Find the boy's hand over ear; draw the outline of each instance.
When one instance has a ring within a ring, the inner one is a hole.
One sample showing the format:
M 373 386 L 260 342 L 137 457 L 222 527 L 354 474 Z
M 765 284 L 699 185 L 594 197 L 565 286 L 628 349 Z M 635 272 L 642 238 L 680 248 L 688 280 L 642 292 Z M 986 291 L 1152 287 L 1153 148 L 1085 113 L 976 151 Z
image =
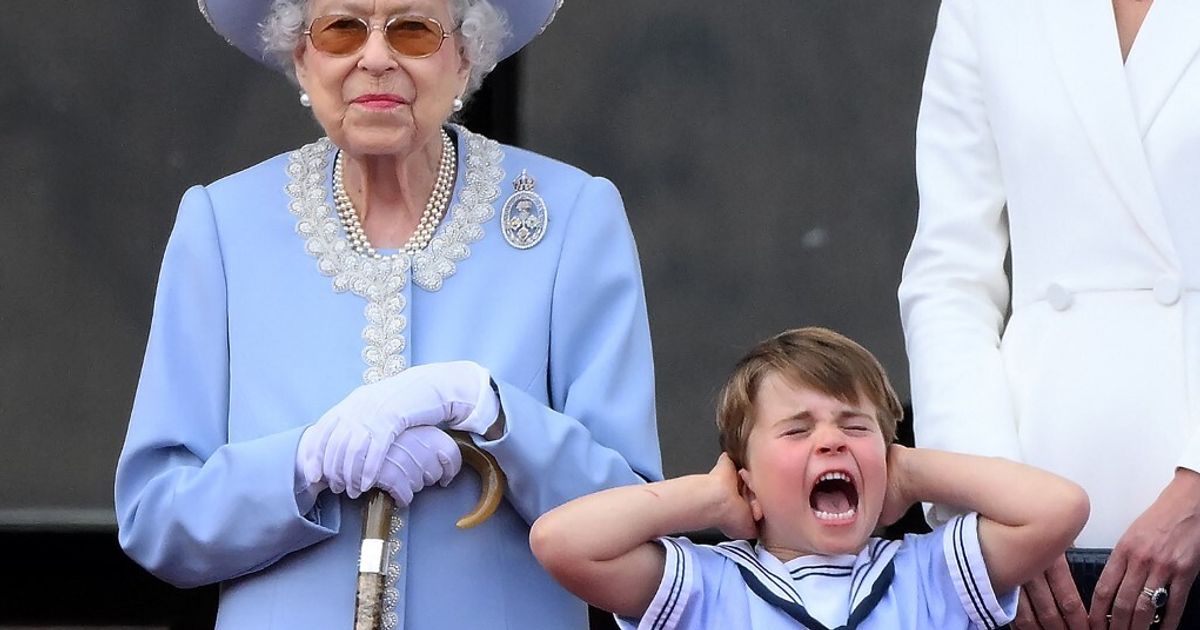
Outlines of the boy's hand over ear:
M 886 526 L 893 524 L 903 517 L 908 510 L 917 499 L 909 491 L 905 466 L 906 458 L 911 452 L 910 448 L 897 444 L 892 444 L 889 448 L 887 459 L 887 472 L 888 486 L 879 520 L 879 525 Z
M 721 453 L 716 464 L 708 476 L 723 498 L 720 504 L 715 525 L 730 539 L 753 539 L 757 537 L 756 522 L 749 503 L 743 495 L 740 477 L 732 461 L 727 454 Z

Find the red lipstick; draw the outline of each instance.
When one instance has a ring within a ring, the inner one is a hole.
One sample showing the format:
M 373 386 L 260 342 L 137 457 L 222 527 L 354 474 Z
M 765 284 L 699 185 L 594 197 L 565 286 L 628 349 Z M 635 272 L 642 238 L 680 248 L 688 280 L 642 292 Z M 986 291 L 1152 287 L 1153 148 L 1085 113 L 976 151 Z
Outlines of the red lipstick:
M 368 109 L 379 110 L 386 110 L 408 104 L 408 101 L 399 95 L 387 93 L 371 93 L 361 95 L 352 100 L 352 103 Z

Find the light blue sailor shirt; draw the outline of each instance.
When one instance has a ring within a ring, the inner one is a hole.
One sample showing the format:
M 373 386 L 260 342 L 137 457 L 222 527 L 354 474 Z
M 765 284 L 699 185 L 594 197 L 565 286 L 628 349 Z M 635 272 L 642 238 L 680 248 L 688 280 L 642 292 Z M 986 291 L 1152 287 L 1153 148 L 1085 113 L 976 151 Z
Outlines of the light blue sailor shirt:
M 993 591 L 978 541 L 976 513 L 961 515 L 929 534 L 909 535 L 896 541 L 872 538 L 859 554 L 839 556 L 808 555 L 784 563 L 761 547 L 742 541 L 700 546 L 684 538 L 667 537 L 660 540 L 666 551 L 663 578 L 648 608 L 640 620 L 617 618 L 621 630 L 686 630 L 735 629 L 774 630 L 915 630 L 996 629 L 1010 622 L 1016 613 L 1017 589 L 998 597 Z
M 336 147 L 324 139 L 186 193 L 164 255 L 144 364 L 116 477 L 116 507 L 121 545 L 134 561 L 178 587 L 221 583 L 218 629 L 348 630 L 352 627 L 363 502 L 325 491 L 303 506 L 294 493 L 294 464 L 300 433 L 356 387 L 422 363 L 473 359 L 492 373 L 508 423 L 503 437 L 477 443 L 495 457 L 507 475 L 505 499 L 496 514 L 475 529 L 457 530 L 454 522 L 472 509 L 479 495 L 479 477 L 465 468 L 447 488 L 428 487 L 394 517 L 387 574 L 385 629 L 586 629 L 588 609 L 544 572 L 528 548 L 529 523 L 548 510 L 585 493 L 661 478 L 649 329 L 637 252 L 620 196 L 612 183 L 546 157 L 503 145 L 455 126 L 459 167 L 450 206 L 427 248 L 414 255 L 376 261 L 353 252 L 334 210 L 330 184 Z

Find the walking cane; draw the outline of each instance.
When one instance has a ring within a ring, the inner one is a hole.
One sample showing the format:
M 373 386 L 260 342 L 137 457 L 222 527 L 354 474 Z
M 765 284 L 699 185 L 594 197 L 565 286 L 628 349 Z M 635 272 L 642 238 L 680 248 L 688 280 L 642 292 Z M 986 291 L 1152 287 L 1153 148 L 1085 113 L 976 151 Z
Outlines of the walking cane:
M 357 586 L 355 621 L 355 630 L 377 630 L 380 626 L 386 565 L 386 543 L 389 538 L 391 517 L 396 503 L 386 491 L 371 490 L 364 519 L 364 531 L 360 554 L 360 565 Z M 494 457 L 477 446 L 467 433 L 456 431 L 448 431 L 461 451 L 464 462 L 481 476 L 481 495 L 474 509 L 456 522 L 456 527 L 463 529 L 472 528 L 487 520 L 496 510 L 502 500 L 506 479 Z

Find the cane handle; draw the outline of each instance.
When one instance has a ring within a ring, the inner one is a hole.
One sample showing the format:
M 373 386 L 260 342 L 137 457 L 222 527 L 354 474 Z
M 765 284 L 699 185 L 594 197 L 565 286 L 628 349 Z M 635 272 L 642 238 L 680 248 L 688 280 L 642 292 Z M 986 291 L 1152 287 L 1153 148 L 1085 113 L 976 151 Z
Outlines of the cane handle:
M 464 462 L 476 471 L 480 476 L 481 490 L 480 497 L 474 509 L 456 522 L 457 527 L 463 529 L 472 528 L 486 521 L 496 510 L 502 500 L 506 482 L 506 478 L 498 463 L 492 455 L 479 447 L 467 433 L 458 431 L 447 431 L 459 447 Z

